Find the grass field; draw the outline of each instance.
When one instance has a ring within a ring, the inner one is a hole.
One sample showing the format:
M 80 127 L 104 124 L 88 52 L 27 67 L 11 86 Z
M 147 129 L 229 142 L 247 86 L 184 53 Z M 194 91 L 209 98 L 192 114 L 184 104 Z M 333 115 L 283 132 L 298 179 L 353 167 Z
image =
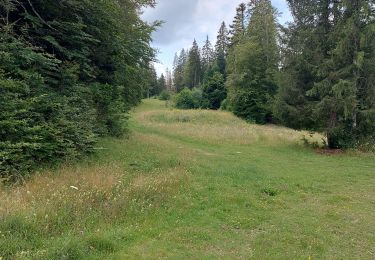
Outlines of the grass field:
M 375 259 L 375 155 L 352 152 L 328 156 L 302 146 L 301 138 L 310 134 L 273 126 L 259 126 L 248 124 L 226 112 L 200 111 L 182 111 L 166 108 L 165 103 L 157 100 L 146 100 L 132 113 L 130 138 L 104 140 L 98 145 L 98 154 L 77 164 L 39 173 L 20 187 L 0 187 L 0 259 L 154 259 L 158 258 L 181 259 L 191 258 L 196 259 Z M 317 134 L 309 138 L 319 142 L 321 137 Z

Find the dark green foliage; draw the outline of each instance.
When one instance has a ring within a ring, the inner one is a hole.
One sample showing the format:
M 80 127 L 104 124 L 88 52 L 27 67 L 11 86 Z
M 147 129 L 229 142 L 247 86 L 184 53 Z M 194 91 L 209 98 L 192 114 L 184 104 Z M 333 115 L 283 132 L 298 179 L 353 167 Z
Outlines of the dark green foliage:
M 155 67 L 154 66 L 150 66 L 148 69 L 144 70 L 145 87 L 144 86 L 145 90 L 143 97 L 150 98 L 148 97 L 154 96 L 156 91 L 154 90 L 158 89 L 158 78 Z
M 340 148 L 361 147 L 367 149 L 375 149 L 375 31 L 374 0 L 345 0 L 341 1 L 329 0 L 316 1 L 308 0 L 287 0 L 294 19 L 287 27 L 280 26 L 277 22 L 278 13 L 269 0 L 254 0 L 239 5 L 229 33 L 224 22 L 220 26 L 215 47 L 215 55 L 211 62 L 211 48 L 208 38 L 202 51 L 203 79 L 200 85 L 203 92 L 203 101 L 199 107 L 215 109 L 219 107 L 232 111 L 238 116 L 257 123 L 279 123 L 292 128 L 323 132 L 327 135 L 327 145 L 331 148 Z M 183 53 L 175 58 L 175 85 L 178 92 L 185 86 L 192 88 L 199 83 L 190 63 L 195 61 Z M 186 102 L 181 102 L 189 108 L 194 108 L 191 96 L 185 91 L 182 96 Z M 225 83 L 227 95 L 222 89 L 222 80 L 216 77 L 221 74 Z M 198 50 L 195 43 L 192 49 Z
M 231 98 L 231 109 L 236 116 L 243 118 L 250 122 L 255 122 L 261 124 L 267 123 L 270 117 L 270 113 L 267 105 L 267 100 L 265 99 L 263 94 L 253 90 L 250 89 L 246 90 L 237 91 Z
M 149 96 L 159 96 L 162 91 L 166 90 L 166 80 L 164 74 L 160 74 L 162 75 L 158 78 L 156 76 L 156 79 L 154 83 L 150 89 Z
M 124 122 L 123 122 L 126 118 L 125 113 L 127 110 L 124 103 L 119 94 L 122 90 L 122 87 L 105 84 L 96 83 L 89 86 L 92 92 L 93 104 L 96 112 L 95 125 L 95 133 L 102 136 L 108 135 L 115 136 L 121 136 L 124 132 Z
M 176 54 L 174 62 L 174 66 L 173 71 L 174 85 L 176 92 L 179 92 L 184 89 L 185 85 L 185 70 L 187 62 L 187 55 L 184 49 L 182 49 L 179 55 Z
M 53 80 L 48 75 L 60 76 L 57 68 L 59 61 L 46 54 L 39 53 L 36 49 L 6 34 L 0 44 L 1 51 L 0 98 L 1 111 L 0 116 L 0 144 L 1 148 L 0 157 L 0 171 L 2 176 L 7 175 L 18 176 L 29 170 L 35 165 L 46 161 L 57 160 L 91 151 L 95 140 L 95 135 L 93 131 L 94 119 L 94 111 L 90 103 L 91 95 L 90 90 L 79 85 L 75 85 L 70 91 L 62 94 L 62 90 L 49 87 L 48 83 Z M 61 71 L 64 76 L 68 76 L 67 72 Z
M 211 42 L 209 40 L 208 35 L 206 41 L 202 49 L 202 73 L 204 79 L 205 79 L 210 76 L 211 76 L 210 73 L 214 64 L 215 60 L 215 53 L 212 46 Z
M 218 72 L 222 74 L 226 78 L 226 69 L 227 64 L 226 59 L 226 55 L 228 54 L 229 46 L 229 33 L 227 28 L 225 22 L 222 22 L 218 32 L 217 39 L 215 46 L 215 60 L 213 70 Z
M 185 83 L 187 87 L 191 89 L 199 86 L 201 83 L 203 75 L 201 57 L 199 48 L 197 42 L 194 40 L 192 47 L 189 51 L 185 71 Z
M 240 42 L 244 35 L 245 35 L 246 25 L 246 16 L 247 8 L 245 3 L 240 3 L 236 10 L 236 15 L 234 18 L 233 22 L 230 26 L 230 32 L 229 30 L 230 35 L 229 40 L 229 45 L 232 47 Z
M 215 62 L 213 67 L 213 71 L 214 71 L 218 72 L 226 77 L 227 73 L 227 63 L 226 58 L 224 52 L 221 52 L 217 53 Z
M 275 104 L 275 114 L 283 124 L 297 128 L 304 128 L 326 132 L 329 148 L 344 148 L 360 146 L 364 143 L 369 144 L 374 138 L 374 103 L 375 97 L 374 90 L 375 76 L 374 63 L 374 2 L 362 0 L 348 1 L 337 1 L 327 0 L 316 3 L 312 1 L 293 1 L 288 1 L 295 19 L 294 23 L 284 30 L 283 45 L 283 78 L 287 79 L 280 89 Z
M 278 79 L 279 87 L 278 92 L 275 98 L 273 106 L 273 114 L 278 121 L 284 125 L 296 129 L 314 129 L 314 119 L 312 111 L 313 105 L 309 102 L 310 98 L 305 95 L 305 93 L 302 87 L 308 87 L 312 85 L 305 82 L 310 79 L 309 78 L 310 73 L 301 66 L 295 68 L 299 71 L 293 75 L 289 75 L 287 69 L 283 71 L 279 75 L 279 81 Z M 304 77 L 299 80 L 295 78 L 300 76 Z M 297 73 L 301 73 L 300 75 L 296 75 Z
M 223 110 L 230 111 L 232 110 L 229 103 L 228 99 L 224 99 L 221 104 L 220 109 Z
M 228 78 L 227 82 L 228 96 L 231 108 L 236 115 L 250 121 L 254 121 L 258 123 L 265 123 L 271 121 L 272 117 L 272 101 L 277 89 L 275 77 L 277 70 L 278 54 L 277 39 L 276 11 L 268 0 L 263 0 L 259 1 L 255 1 L 250 10 L 251 14 L 250 22 L 245 33 L 241 39 L 236 39 L 237 43 L 230 49 L 228 57 Z
M 220 54 L 226 55 L 228 51 L 229 45 L 229 33 L 226 25 L 225 22 L 222 22 L 217 35 L 217 40 L 215 46 L 215 51 L 217 56 Z
M 71 158 L 93 151 L 97 136 L 109 135 L 118 136 L 124 132 L 124 116 L 131 106 L 139 103 L 145 92 L 146 82 L 150 63 L 155 52 L 149 47 L 150 37 L 153 27 L 141 22 L 137 11 L 146 3 L 142 1 L 72 1 L 21 1 L 5 0 L 0 3 L 0 15 L 2 20 L 0 34 L 0 176 L 16 177 L 24 174 L 40 164 Z
M 225 87 L 225 84 L 223 75 L 217 72 L 215 72 L 213 76 L 209 78 L 205 84 L 203 86 L 203 102 L 202 107 L 210 109 L 215 109 L 215 110 L 219 109 L 223 100 L 226 99 L 227 95 Z
M 185 88 L 180 93 L 176 95 L 175 100 L 175 104 L 176 108 L 183 109 L 196 109 L 201 107 L 202 101 L 202 91 L 199 89 L 195 88 L 192 90 Z
M 159 100 L 163 100 L 166 101 L 171 99 L 171 93 L 169 91 L 165 90 L 164 90 L 160 93 L 159 98 Z

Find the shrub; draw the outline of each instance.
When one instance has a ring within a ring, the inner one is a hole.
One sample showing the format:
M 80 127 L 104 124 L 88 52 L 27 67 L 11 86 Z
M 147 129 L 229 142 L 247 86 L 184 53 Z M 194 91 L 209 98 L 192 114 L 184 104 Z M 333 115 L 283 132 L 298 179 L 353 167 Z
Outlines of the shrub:
M 168 91 L 167 90 L 163 90 L 160 94 L 159 96 L 159 100 L 161 100 L 166 101 L 171 99 L 171 93 Z
M 228 99 L 224 99 L 221 103 L 220 110 L 231 111 L 231 109 Z
M 227 95 L 224 82 L 225 81 L 223 75 L 217 72 L 215 72 L 213 76 L 210 77 L 204 85 L 203 88 L 203 102 L 202 107 L 215 110 L 219 109 L 223 100 L 226 99 Z
M 267 108 L 266 102 L 259 93 L 250 89 L 248 90 L 244 90 L 238 91 L 231 96 L 231 104 L 233 112 L 236 116 L 240 117 L 250 122 L 255 122 L 261 124 L 266 123 L 269 115 L 269 111 Z
M 196 109 L 201 107 L 202 99 L 202 91 L 199 89 L 195 88 L 192 90 L 185 88 L 180 93 L 176 95 L 175 100 L 175 104 L 176 108 L 183 109 Z

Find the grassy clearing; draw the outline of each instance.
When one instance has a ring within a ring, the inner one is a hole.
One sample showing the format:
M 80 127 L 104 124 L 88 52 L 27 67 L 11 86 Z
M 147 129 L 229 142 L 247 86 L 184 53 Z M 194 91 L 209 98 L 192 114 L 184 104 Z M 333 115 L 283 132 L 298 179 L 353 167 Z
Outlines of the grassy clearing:
M 133 131 L 129 139 L 107 139 L 102 141 L 98 154 L 87 161 L 53 171 L 38 174 L 21 187 L 1 187 L 0 192 L 0 257 L 7 259 L 77 259 L 175 258 L 224 258 L 287 259 L 373 259 L 375 255 L 375 159 L 374 155 L 351 153 L 330 156 L 322 155 L 303 147 L 301 138 L 310 134 L 279 127 L 250 125 L 225 112 L 197 111 L 179 111 L 166 108 L 165 103 L 154 100 L 146 100 L 134 113 L 130 124 Z M 320 141 L 320 135 L 315 135 L 310 139 Z

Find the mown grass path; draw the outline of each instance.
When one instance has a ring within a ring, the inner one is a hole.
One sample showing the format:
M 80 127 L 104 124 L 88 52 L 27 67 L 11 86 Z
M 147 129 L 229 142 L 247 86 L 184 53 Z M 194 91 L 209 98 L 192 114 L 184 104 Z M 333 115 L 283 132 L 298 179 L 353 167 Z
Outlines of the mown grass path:
M 349 153 L 331 156 L 321 155 L 299 144 L 304 133 L 278 127 L 250 125 L 225 112 L 201 111 L 181 111 L 168 109 L 162 101 L 146 100 L 133 112 L 130 124 L 131 132 L 129 139 L 107 139 L 102 142 L 97 156 L 75 166 L 64 167 L 58 171 L 43 173 L 21 187 L 10 189 L 3 188 L 1 193 L 0 256 L 12 258 L 59 259 L 134 259 L 144 258 L 197 259 L 309 259 L 375 259 L 375 156 L 367 154 Z M 318 135 L 311 138 L 319 139 Z

